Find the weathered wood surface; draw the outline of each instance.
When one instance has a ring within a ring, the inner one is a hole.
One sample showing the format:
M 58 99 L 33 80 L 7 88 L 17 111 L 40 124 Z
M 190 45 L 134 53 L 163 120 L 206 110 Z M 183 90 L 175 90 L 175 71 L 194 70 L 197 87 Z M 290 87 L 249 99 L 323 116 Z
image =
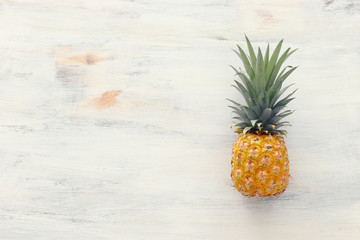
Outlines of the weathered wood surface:
M 360 116 L 360 2 L 355 0 L 237 1 L 172 1 L 70 0 L 66 1 L 44 0 L 1 0 L 0 5 L 0 234 L 0 240 L 79 239 L 94 240 L 149 239 L 360 239 L 360 141 L 358 137 Z M 288 62 L 300 66 L 289 81 L 298 84 L 297 100 L 290 105 L 297 110 L 289 119 L 293 124 L 286 139 L 290 157 L 292 177 L 288 189 L 282 197 L 274 199 L 246 199 L 232 188 L 229 175 L 231 148 L 234 136 L 230 128 L 231 116 L 225 98 L 238 98 L 232 87 L 233 73 L 228 64 L 238 65 L 239 61 L 231 50 L 237 44 L 244 44 L 243 32 L 263 48 L 268 41 L 273 45 L 283 37 L 285 46 L 300 49 Z

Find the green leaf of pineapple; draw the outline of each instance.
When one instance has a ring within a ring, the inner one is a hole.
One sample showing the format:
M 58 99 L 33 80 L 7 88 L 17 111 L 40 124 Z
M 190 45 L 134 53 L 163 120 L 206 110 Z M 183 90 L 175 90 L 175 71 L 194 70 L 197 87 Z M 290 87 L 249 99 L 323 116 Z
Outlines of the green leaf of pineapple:
M 269 62 L 269 52 L 270 48 L 269 47 L 269 43 L 267 46 L 266 52 L 264 58 L 264 68 L 266 74 L 267 67 Z
M 230 67 L 234 70 L 236 74 L 235 75 L 239 76 L 242 81 L 248 90 L 251 97 L 252 98 L 257 95 L 255 90 L 253 86 L 253 84 L 245 75 L 234 68 L 234 67 L 230 65 Z
M 233 85 L 232 86 L 239 91 L 244 98 L 247 104 L 250 105 L 251 103 L 251 97 L 248 91 L 247 90 L 242 84 L 235 80 L 236 85 L 237 86 Z
M 295 67 L 287 71 L 284 75 L 280 75 L 275 82 L 268 91 L 269 92 L 271 104 L 274 104 L 277 100 L 278 99 L 274 100 L 275 96 L 279 93 L 279 90 L 283 92 L 278 96 L 278 97 L 285 91 L 280 90 L 282 86 L 282 85 L 285 80 L 297 67 Z
M 258 117 L 256 113 L 250 108 L 246 106 L 241 106 L 241 108 L 247 115 L 250 120 L 253 119 L 257 119 Z
M 245 99 L 247 105 L 243 105 L 232 100 L 228 100 L 235 106 L 230 106 L 235 114 L 234 121 L 237 121 L 237 132 L 241 131 L 245 133 L 249 131 L 254 131 L 258 129 L 267 133 L 286 135 L 286 131 L 279 128 L 289 126 L 289 122 L 281 120 L 294 112 L 290 110 L 283 111 L 287 104 L 294 99 L 293 95 L 296 90 L 282 98 L 283 95 L 293 84 L 287 86 L 283 88 L 283 83 L 296 68 L 289 66 L 282 68 L 283 64 L 286 60 L 295 50 L 291 51 L 289 47 L 284 53 L 280 53 L 283 43 L 282 39 L 271 54 L 269 43 L 264 56 L 259 48 L 256 55 L 249 39 L 245 35 L 248 51 L 248 56 L 239 45 L 238 51 L 234 51 L 244 64 L 244 72 L 231 66 L 241 81 L 235 81 L 235 87 Z
M 250 120 L 246 114 L 247 113 L 243 112 L 244 111 L 240 109 L 233 106 L 227 106 L 235 110 L 232 112 L 234 113 L 238 116 L 243 119 L 244 122 L 249 122 Z
M 257 60 L 255 54 L 255 53 L 251 44 L 251 43 L 246 35 L 245 36 L 249 52 L 251 63 L 253 69 L 255 69 Z
M 255 75 L 254 80 L 256 88 L 258 91 L 259 92 L 265 90 L 266 81 L 265 77 L 264 64 L 262 53 L 260 49 L 261 48 L 258 48 L 257 63 L 256 62 Z
M 272 54 L 270 59 L 268 63 L 266 69 L 266 71 L 267 83 L 270 79 L 270 77 L 274 69 L 274 67 L 278 58 L 282 45 L 283 41 L 282 39 L 277 45 L 273 53 Z
M 253 77 L 254 73 L 253 68 L 252 70 L 251 64 L 247 56 L 240 46 L 238 45 L 237 45 L 239 52 L 239 53 L 235 51 L 234 51 L 240 58 L 241 59 L 247 73 L 250 77 L 251 78 Z
M 274 109 L 275 109 L 280 106 L 284 106 L 285 107 L 288 103 L 294 99 L 296 98 L 290 98 L 288 99 L 283 99 L 278 102 L 274 107 Z
M 287 89 L 294 85 L 295 84 L 291 84 L 287 86 L 282 89 L 278 92 L 275 93 L 275 96 L 270 96 L 270 106 L 273 106 L 278 100 Z
M 260 115 L 260 119 L 264 122 L 266 122 L 271 116 L 272 110 L 271 108 L 268 108 L 264 109 L 264 110 L 261 116 Z
M 297 50 L 297 49 L 294 50 L 290 52 L 289 53 L 290 49 L 289 47 L 282 55 L 276 64 L 271 74 L 270 79 L 268 84 L 271 85 L 272 85 L 275 80 L 278 73 L 281 67 L 284 62 L 291 54 Z
M 245 134 L 250 130 L 251 130 L 252 127 L 245 127 L 243 131 L 243 134 Z

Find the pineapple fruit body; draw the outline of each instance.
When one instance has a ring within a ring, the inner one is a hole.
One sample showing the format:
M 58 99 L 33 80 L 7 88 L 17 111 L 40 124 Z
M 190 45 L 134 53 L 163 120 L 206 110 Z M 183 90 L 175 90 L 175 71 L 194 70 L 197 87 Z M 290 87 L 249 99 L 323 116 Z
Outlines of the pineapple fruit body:
M 287 151 L 283 138 L 275 135 L 259 135 L 251 133 L 247 133 L 240 136 L 235 142 L 232 149 L 232 159 L 231 163 L 232 167 L 231 176 L 235 188 L 245 196 L 252 197 L 268 197 L 279 196 L 284 192 L 287 187 L 289 179 L 289 163 Z

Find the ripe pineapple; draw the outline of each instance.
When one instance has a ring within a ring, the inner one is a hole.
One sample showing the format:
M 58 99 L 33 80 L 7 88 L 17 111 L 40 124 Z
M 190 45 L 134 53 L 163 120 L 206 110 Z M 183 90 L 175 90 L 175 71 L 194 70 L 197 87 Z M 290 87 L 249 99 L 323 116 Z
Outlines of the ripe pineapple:
M 294 99 L 292 96 L 296 90 L 284 97 L 281 96 L 292 84 L 286 87 L 282 87 L 284 80 L 297 68 L 290 66 L 285 67 L 280 71 L 283 63 L 295 50 L 291 51 L 289 47 L 280 57 L 280 51 L 282 46 L 283 40 L 278 43 L 275 49 L 270 55 L 269 45 L 268 43 L 264 58 L 259 47 L 257 57 L 249 40 L 245 35 L 249 53 L 248 57 L 239 45 L 237 51 L 233 50 L 240 58 L 244 66 L 245 71 L 239 70 L 231 66 L 234 70 L 236 74 L 241 80 L 241 82 L 235 80 L 233 87 L 237 89 L 245 100 L 246 106 L 228 99 L 233 105 L 229 106 L 234 110 L 236 124 L 232 126 L 239 135 L 232 148 L 232 159 L 231 163 L 232 167 L 231 176 L 235 188 L 244 195 L 250 197 L 267 197 L 280 196 L 285 190 L 288 184 L 289 178 L 289 163 L 287 151 L 283 137 L 287 132 L 281 129 L 284 126 L 290 126 L 288 121 L 281 120 L 294 112 L 290 110 L 283 110 L 290 101 Z

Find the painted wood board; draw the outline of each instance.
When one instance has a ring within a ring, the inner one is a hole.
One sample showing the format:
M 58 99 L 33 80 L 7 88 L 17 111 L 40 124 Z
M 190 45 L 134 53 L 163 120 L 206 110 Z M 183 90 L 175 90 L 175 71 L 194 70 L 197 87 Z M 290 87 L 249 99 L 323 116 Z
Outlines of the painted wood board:
M 360 116 L 360 45 L 360 3 L 354 0 L 236 1 L 109 0 L 105 1 L 1 0 L 0 5 L 0 240 L 41 239 L 76 239 L 99 240 L 134 239 L 360 239 L 360 141 L 358 136 Z M 289 119 L 293 124 L 286 139 L 290 160 L 291 179 L 288 189 L 279 199 L 247 199 L 233 189 L 230 177 L 231 147 L 235 136 L 231 129 L 231 113 L 225 98 L 240 99 L 232 88 L 233 72 L 228 66 L 241 64 L 232 50 L 237 44 L 244 45 L 244 32 L 258 46 L 264 48 L 269 41 L 272 47 L 283 37 L 285 47 L 300 48 L 289 60 L 290 65 L 300 65 L 289 81 L 299 88 L 294 102 L 288 106 L 297 110 Z

